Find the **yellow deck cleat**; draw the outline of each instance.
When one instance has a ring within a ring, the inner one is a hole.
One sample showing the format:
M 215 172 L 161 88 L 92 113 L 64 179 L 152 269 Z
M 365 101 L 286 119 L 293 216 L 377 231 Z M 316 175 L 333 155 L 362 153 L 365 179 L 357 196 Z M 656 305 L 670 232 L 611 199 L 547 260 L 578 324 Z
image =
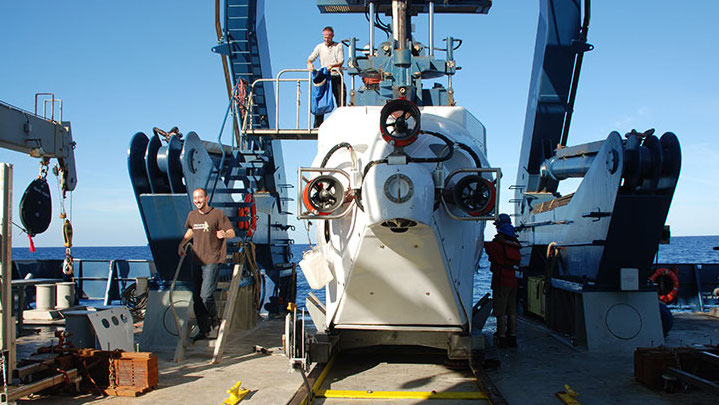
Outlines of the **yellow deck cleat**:
M 241 381 L 238 381 L 232 388 L 226 391 L 231 395 L 223 403 L 222 405 L 235 405 L 239 403 L 250 391 L 249 389 L 241 389 Z

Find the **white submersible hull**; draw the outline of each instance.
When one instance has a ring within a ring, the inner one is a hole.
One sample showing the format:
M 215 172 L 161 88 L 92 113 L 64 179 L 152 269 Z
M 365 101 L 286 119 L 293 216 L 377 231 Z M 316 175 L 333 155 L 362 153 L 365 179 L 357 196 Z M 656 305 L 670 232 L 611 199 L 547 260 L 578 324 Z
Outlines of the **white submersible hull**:
M 396 100 L 383 107 L 342 107 L 332 114 L 319 130 L 318 153 L 311 168 L 300 168 L 300 219 L 311 219 L 316 229 L 317 249 L 311 254 L 317 266 L 309 266 L 307 259 L 300 264 L 309 280 L 325 280 L 312 286 L 316 288 L 325 283 L 326 302 L 323 306 L 311 297 L 306 304 L 320 333 L 343 348 L 381 344 L 430 346 L 448 349 L 449 357 L 468 357 L 471 349 L 473 281 L 482 249 L 485 220 L 494 219 L 500 170 L 487 167 L 484 125 L 462 107 L 417 107 L 405 100 Z M 392 137 L 394 126 L 402 127 L 405 137 Z

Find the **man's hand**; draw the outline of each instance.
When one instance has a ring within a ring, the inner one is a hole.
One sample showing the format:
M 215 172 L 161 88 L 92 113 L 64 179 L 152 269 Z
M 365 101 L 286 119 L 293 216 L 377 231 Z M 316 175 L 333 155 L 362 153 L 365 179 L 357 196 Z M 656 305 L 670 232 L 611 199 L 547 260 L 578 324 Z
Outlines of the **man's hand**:
M 191 228 L 188 228 L 185 234 L 178 247 L 178 254 L 181 258 L 182 257 L 186 254 L 186 250 L 188 242 L 192 239 L 193 235 L 193 232 Z
M 216 234 L 217 238 L 220 239 L 224 239 L 226 236 L 226 232 L 223 230 L 218 230 Z

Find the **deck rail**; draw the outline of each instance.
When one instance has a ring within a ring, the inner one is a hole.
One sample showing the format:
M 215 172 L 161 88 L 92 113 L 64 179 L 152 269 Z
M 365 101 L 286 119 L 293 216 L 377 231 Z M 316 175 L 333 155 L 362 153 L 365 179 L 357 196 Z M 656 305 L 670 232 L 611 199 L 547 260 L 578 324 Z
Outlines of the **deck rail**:
M 311 93 L 312 69 L 282 69 L 274 79 L 257 79 L 251 85 L 248 100 L 248 113 L 244 115 L 242 125 L 242 133 L 247 136 L 270 136 L 277 139 L 317 139 L 318 129 L 312 127 L 312 115 L 310 107 L 312 94 Z M 275 110 L 274 125 L 270 125 L 270 128 L 255 128 L 252 113 L 255 106 L 253 97 L 258 86 L 264 83 L 273 83 L 275 94 Z M 295 128 L 280 128 L 280 83 L 286 83 L 291 82 L 296 83 L 295 102 Z M 306 115 L 307 121 L 306 127 L 300 125 L 302 91 L 303 83 L 306 83 L 307 93 L 307 111 Z M 341 69 L 333 68 L 332 72 L 340 74 L 342 84 L 341 89 L 340 106 L 344 106 L 346 86 L 344 84 L 344 73 Z M 300 77 L 288 78 L 283 75 L 305 73 L 307 77 Z

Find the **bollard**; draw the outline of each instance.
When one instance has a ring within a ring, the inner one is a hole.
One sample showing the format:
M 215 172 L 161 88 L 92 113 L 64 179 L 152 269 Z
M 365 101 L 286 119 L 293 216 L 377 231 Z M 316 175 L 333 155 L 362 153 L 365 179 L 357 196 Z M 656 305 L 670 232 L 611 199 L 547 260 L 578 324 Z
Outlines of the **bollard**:
M 70 307 L 74 305 L 75 291 L 75 282 L 60 282 L 56 284 L 56 309 L 65 309 Z
M 55 305 L 55 284 L 37 284 L 36 287 L 36 310 L 53 310 Z

